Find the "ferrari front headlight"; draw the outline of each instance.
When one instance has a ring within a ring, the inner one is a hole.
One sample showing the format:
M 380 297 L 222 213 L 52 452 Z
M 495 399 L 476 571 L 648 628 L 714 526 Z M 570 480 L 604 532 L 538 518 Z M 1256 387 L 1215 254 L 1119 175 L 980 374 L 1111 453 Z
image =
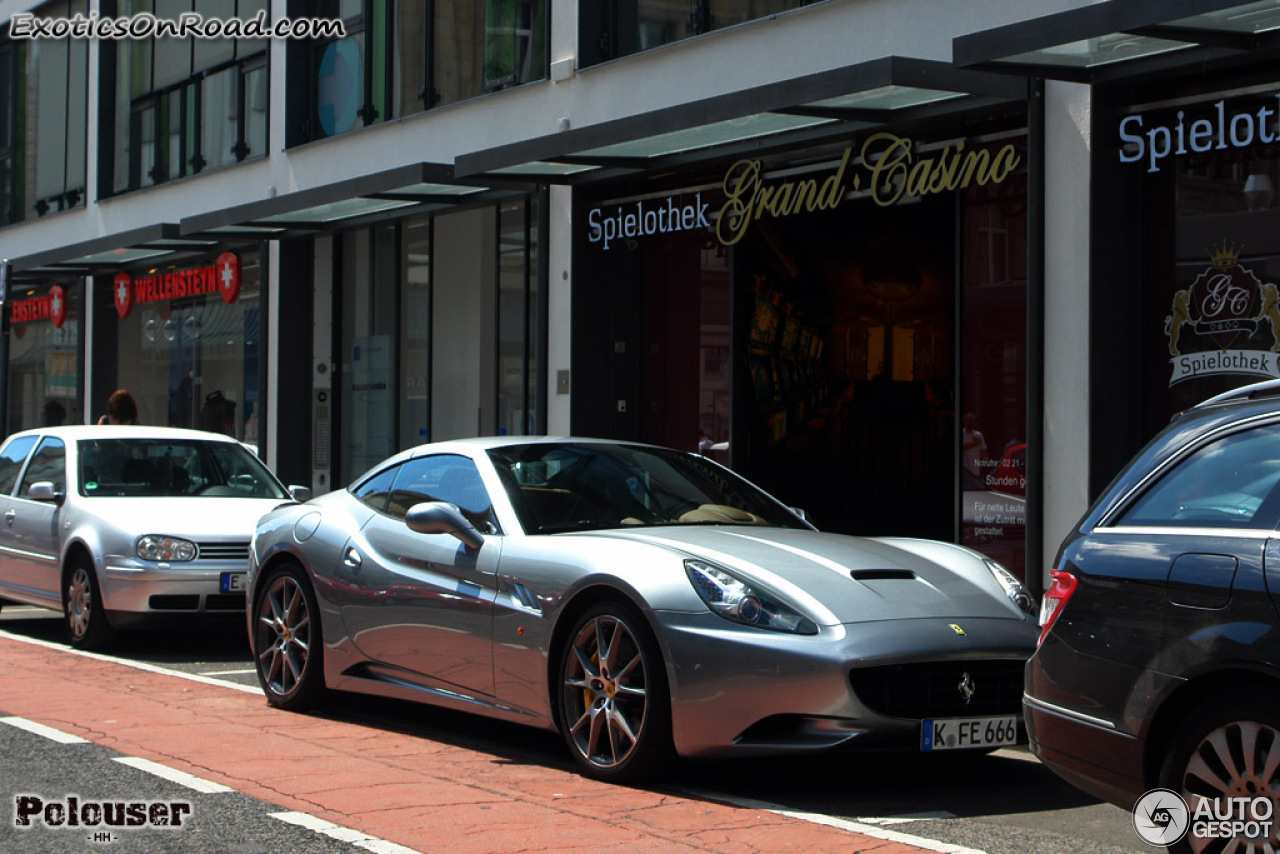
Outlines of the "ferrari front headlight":
M 810 635 L 817 634 L 818 628 L 814 622 L 766 591 L 741 579 L 729 571 L 703 561 L 689 559 L 684 562 L 686 572 L 694 588 L 711 611 L 726 619 L 753 627 L 796 634 Z
M 162 562 L 182 562 L 194 560 L 197 553 L 197 547 L 193 542 L 179 538 L 160 535 L 144 535 L 136 541 L 136 555 L 143 560 Z
M 1017 578 L 1000 564 L 994 560 L 986 559 L 985 564 L 997 582 L 1011 601 L 1023 612 L 1029 615 L 1037 614 L 1037 605 L 1035 599 Z

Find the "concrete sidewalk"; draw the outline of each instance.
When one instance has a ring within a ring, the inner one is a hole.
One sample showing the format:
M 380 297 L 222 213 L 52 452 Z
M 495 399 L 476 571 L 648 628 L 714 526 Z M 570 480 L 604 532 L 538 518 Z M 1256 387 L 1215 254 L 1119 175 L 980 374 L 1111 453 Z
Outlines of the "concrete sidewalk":
M 778 814 L 674 794 L 600 784 L 563 769 L 513 763 L 503 757 L 386 730 L 274 710 L 259 696 L 0 637 L 0 714 L 23 717 L 82 737 L 122 753 L 163 763 L 289 810 L 302 812 L 423 852 L 597 851 L 606 846 L 612 852 L 867 852 L 903 854 L 927 849 Z

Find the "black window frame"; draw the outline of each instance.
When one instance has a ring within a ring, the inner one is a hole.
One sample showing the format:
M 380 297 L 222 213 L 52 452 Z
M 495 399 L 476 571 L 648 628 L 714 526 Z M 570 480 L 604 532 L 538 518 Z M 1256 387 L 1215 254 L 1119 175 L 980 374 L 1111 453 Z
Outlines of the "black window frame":
M 26 103 L 25 82 L 27 78 L 25 58 L 33 39 L 12 40 L 5 25 L 0 41 L 0 111 L 4 117 L 0 129 L 0 226 L 41 218 L 51 212 L 58 212 L 85 206 L 87 197 L 88 153 L 88 60 L 87 41 L 67 38 L 66 69 L 66 89 L 60 102 L 63 106 L 62 131 L 67 141 L 62 164 L 62 188 L 60 192 L 33 199 L 26 199 L 26 174 L 36 167 L 27 161 L 25 124 L 20 104 L 31 110 L 36 107 Z M 74 145 L 70 135 L 74 57 L 76 45 L 84 46 L 82 94 L 84 137 L 75 152 L 80 159 L 83 178 L 73 187 L 68 176 Z M 44 17 L 71 17 L 71 0 L 56 0 L 36 8 L 34 14 Z
M 435 85 L 435 0 L 423 0 L 423 20 L 421 37 L 427 48 L 422 55 L 422 87 L 416 94 L 420 107 L 412 112 L 400 112 L 400 100 L 394 90 L 397 61 L 397 37 L 395 0 L 362 0 L 360 13 L 343 19 L 344 37 L 289 44 L 288 75 L 291 82 L 300 78 L 305 85 L 289 89 L 302 93 L 287 106 L 286 148 L 337 136 L 387 121 L 419 114 L 457 101 L 443 101 Z M 316 118 L 319 104 L 317 73 L 325 51 L 333 43 L 352 37 L 363 33 L 361 99 L 354 127 L 330 134 L 323 132 Z M 525 79 L 513 74 L 493 81 L 484 80 L 480 92 L 461 100 L 485 96 L 511 87 L 549 80 L 552 0 L 510 0 L 535 10 L 541 2 L 542 31 L 541 74 Z M 291 16 L 339 17 L 340 0 L 291 0 L 288 11 Z M 370 40 L 378 30 L 379 14 L 382 20 L 380 51 L 385 60 L 381 69 L 374 68 L 375 51 L 370 49 Z M 375 71 L 381 78 L 381 104 L 375 96 Z M 538 40 L 536 34 L 530 37 L 535 46 Z
M 204 172 L 211 161 L 203 147 L 204 80 L 234 68 L 236 72 L 236 135 L 230 151 L 235 161 L 210 168 L 220 168 L 266 157 L 270 150 L 271 97 L 269 83 L 265 120 L 266 134 L 261 151 L 253 151 L 247 139 L 248 98 L 247 75 L 261 70 L 270 77 L 270 44 L 259 40 L 236 40 L 232 58 L 195 70 L 195 38 L 188 39 L 191 74 L 179 80 L 155 87 L 155 37 L 130 43 L 133 50 L 146 43 L 152 55 L 148 65 L 151 84 L 146 92 L 129 98 L 129 126 L 122 135 L 116 127 L 118 44 L 113 40 L 102 40 L 99 63 L 101 100 L 99 114 L 99 198 L 109 198 Z M 178 121 L 181 155 L 175 164 L 168 156 L 170 98 L 177 92 L 182 113 Z M 150 122 L 156 151 L 154 162 L 144 176 L 142 158 L 142 124 L 138 116 L 153 107 Z M 128 145 L 127 176 L 121 188 L 116 188 L 116 156 L 119 145 Z M 102 18 L 117 14 L 119 0 L 103 0 Z M 246 0 L 237 0 L 235 16 L 247 17 L 253 6 Z
M 635 55 L 700 36 L 725 28 L 772 17 L 826 1 L 822 0 L 796 0 L 796 5 L 789 9 L 769 11 L 741 20 L 717 25 L 710 0 L 690 0 L 686 19 L 687 33 L 683 36 L 663 41 L 648 47 L 625 49 L 620 46 L 628 41 L 621 32 L 623 16 L 618 11 L 622 0 L 603 0 L 603 2 L 579 3 L 579 39 L 578 56 L 580 67 L 587 67 L 623 57 Z M 635 9 L 636 5 L 633 0 L 625 4 Z

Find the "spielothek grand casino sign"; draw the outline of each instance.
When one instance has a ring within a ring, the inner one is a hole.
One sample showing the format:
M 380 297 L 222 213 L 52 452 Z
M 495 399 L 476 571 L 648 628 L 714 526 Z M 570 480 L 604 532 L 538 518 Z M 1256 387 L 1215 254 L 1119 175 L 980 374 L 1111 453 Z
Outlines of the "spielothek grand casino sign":
M 226 303 L 231 304 L 238 298 L 241 286 L 241 264 L 238 255 L 228 251 L 220 254 L 212 265 L 135 278 L 124 272 L 118 273 L 113 279 L 113 302 L 120 319 L 127 318 L 135 305 L 172 299 L 183 298 L 218 292 Z

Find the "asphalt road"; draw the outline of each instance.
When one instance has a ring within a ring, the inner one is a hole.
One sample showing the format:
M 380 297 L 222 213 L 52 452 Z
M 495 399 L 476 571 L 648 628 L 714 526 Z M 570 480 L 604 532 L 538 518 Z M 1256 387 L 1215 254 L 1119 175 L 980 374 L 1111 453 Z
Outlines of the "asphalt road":
M 983 757 L 956 755 L 878 757 L 847 754 L 808 758 L 681 763 L 667 785 L 675 791 L 761 809 L 782 810 L 819 821 L 829 818 L 886 828 L 926 840 L 997 854 L 1151 852 L 1132 828 L 1130 812 L 1094 800 L 1057 779 L 1024 750 L 1005 750 Z M 338 695 L 325 716 L 561 769 L 571 765 L 559 736 L 455 712 L 375 698 Z M 217 624 L 187 622 L 165 629 L 126 635 L 110 654 L 115 658 L 223 682 L 256 686 L 243 621 L 230 620 Z M 37 737 L 0 730 L 0 789 L 80 793 L 132 791 L 118 775 L 142 773 L 112 760 L 103 747 L 78 751 L 73 762 L 62 760 L 63 745 L 49 746 Z M 111 851 L 346 851 L 338 843 L 270 817 L 275 808 L 234 793 L 199 797 L 219 797 L 219 823 L 237 827 L 236 846 L 197 847 L 199 832 L 179 837 L 170 831 L 135 832 L 144 848 L 110 847 Z M 0 612 L 0 632 L 55 644 L 62 643 L 61 622 L 52 612 L 9 605 Z M 18 851 L 75 850 L 63 847 L 26 847 L 35 836 L 18 837 Z M 10 824 L 0 830 L 0 851 L 9 851 Z M 172 790 L 158 791 L 149 797 L 174 797 Z M 59 841 L 71 831 L 48 835 Z

